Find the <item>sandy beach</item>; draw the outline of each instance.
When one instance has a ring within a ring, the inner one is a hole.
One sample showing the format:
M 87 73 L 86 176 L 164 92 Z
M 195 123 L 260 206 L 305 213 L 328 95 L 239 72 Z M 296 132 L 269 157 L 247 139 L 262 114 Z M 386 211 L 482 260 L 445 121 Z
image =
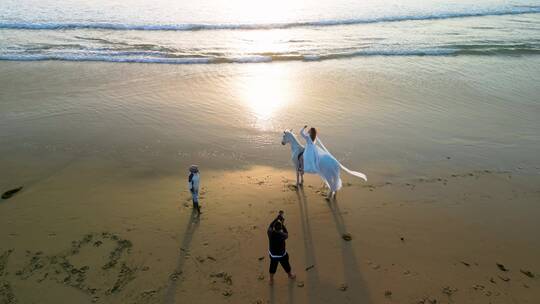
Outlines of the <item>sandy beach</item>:
M 363 183 L 349 179 L 335 201 L 327 202 L 320 180 L 308 177 L 304 189 L 297 189 L 292 178 L 294 172 L 266 167 L 254 167 L 243 170 L 206 172 L 202 193 L 203 214 L 199 219 L 193 215 L 187 191 L 179 192 L 179 177 L 145 174 L 133 169 L 120 170 L 96 167 L 96 163 L 85 162 L 69 166 L 37 185 L 1 203 L 2 254 L 0 258 L 1 294 L 2 303 L 357 303 L 535 303 L 540 297 L 540 285 L 538 281 L 540 244 L 537 236 L 540 194 L 537 177 L 524 177 L 511 172 L 487 171 L 467 171 L 433 175 L 397 183 Z M 275 287 L 268 286 L 266 226 L 280 209 L 284 210 L 289 231 L 288 250 L 297 279 L 290 281 L 282 271 L 277 273 Z M 352 235 L 352 241 L 341 239 L 344 232 Z
M 0 199 L 0 304 L 55 303 L 396 303 L 432 304 L 439 303 L 538 303 L 540 299 L 540 175 L 538 57 L 375 57 L 317 62 L 208 65 L 170 65 L 70 62 L 0 62 L 0 193 L 20 186 L 24 187 L 8 199 Z M 368 174 L 368 182 L 343 174 L 343 186 L 334 202 L 325 200 L 326 191 L 319 177 L 308 175 L 304 188 L 296 188 L 289 147 L 280 145 L 284 129 L 297 130 L 306 123 L 317 126 L 326 145 L 345 166 Z M 268 249 L 267 228 L 279 210 L 284 210 L 289 234 L 287 248 L 297 279 L 291 282 L 280 267 L 273 287 L 268 286 Z M 188 166 L 195 163 L 201 167 L 201 217 L 195 219 L 187 187 Z

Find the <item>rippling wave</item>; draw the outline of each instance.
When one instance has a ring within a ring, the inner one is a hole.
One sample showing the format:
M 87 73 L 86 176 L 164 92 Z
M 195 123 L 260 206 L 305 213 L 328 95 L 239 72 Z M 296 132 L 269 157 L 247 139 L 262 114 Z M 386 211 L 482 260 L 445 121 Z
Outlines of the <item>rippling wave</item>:
M 427 14 L 392 16 L 387 16 L 368 18 L 336 19 L 280 23 L 266 23 L 258 24 L 254 23 L 232 24 L 193 23 L 177 24 L 129 24 L 97 22 L 75 22 L 71 23 L 39 22 L 14 22 L 0 21 L 0 29 L 52 30 L 87 29 L 116 30 L 161 31 L 184 31 L 207 30 L 245 30 L 268 29 L 282 29 L 298 27 L 318 27 L 377 23 L 430 20 L 490 16 L 516 15 L 527 14 L 535 14 L 540 13 L 540 6 L 518 6 L 510 8 L 488 9 L 475 11 L 461 12 L 444 12 Z
M 90 52 L 83 54 L 69 53 L 35 54 L 22 53 L 0 54 L 0 60 L 21 61 L 43 61 L 48 60 L 71 61 L 91 61 L 137 63 L 185 64 L 209 64 L 232 63 L 251 63 L 285 61 L 317 61 L 358 57 L 383 56 L 452 56 L 465 55 L 478 56 L 501 55 L 540 55 L 540 45 L 529 45 L 519 44 L 517 45 L 470 45 L 441 47 L 437 49 L 399 50 L 360 50 L 347 52 L 324 54 L 309 54 L 301 55 L 289 53 L 261 54 L 253 54 L 229 57 L 224 54 L 219 56 L 182 56 L 159 52 L 129 51 L 121 51 L 104 53 Z
M 471 4 L 471 10 L 435 11 L 430 7 L 431 12 L 418 12 L 393 10 L 365 12 L 366 16 L 347 19 L 333 18 L 310 21 L 307 15 L 295 22 L 277 23 L 190 23 L 168 24 L 158 18 L 150 18 L 147 24 L 131 23 L 127 21 L 115 23 L 85 22 L 55 22 L 60 16 L 48 16 L 47 22 L 0 21 L 0 60 L 17 61 L 84 61 L 173 64 L 201 64 L 252 63 L 286 61 L 313 61 L 336 60 L 359 57 L 436 56 L 517 56 L 540 55 L 540 40 L 537 36 L 540 26 L 540 5 L 480 7 Z M 21 20 L 37 20 L 29 15 L 21 17 Z M 97 16 L 89 16 L 88 20 L 98 20 Z M 449 21 L 457 18 L 466 18 L 457 22 Z M 231 31 L 217 34 L 214 30 Z M 397 26 L 387 26 L 390 22 Z

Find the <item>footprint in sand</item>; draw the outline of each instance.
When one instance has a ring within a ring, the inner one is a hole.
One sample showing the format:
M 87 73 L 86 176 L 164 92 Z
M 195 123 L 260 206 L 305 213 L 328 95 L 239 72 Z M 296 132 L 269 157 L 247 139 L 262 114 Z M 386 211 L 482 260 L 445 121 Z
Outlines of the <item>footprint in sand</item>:
M 127 257 L 130 253 L 132 246 L 131 242 L 112 233 L 106 232 L 85 235 L 81 239 L 73 241 L 70 247 L 55 254 L 46 254 L 40 251 L 34 252 L 27 251 L 28 262 L 15 273 L 20 280 L 34 280 L 38 283 L 45 281 L 50 281 L 75 288 L 91 296 L 93 301 L 121 292 L 127 285 L 137 277 L 138 268 L 131 266 L 127 261 Z M 2 257 L 0 257 L 0 270 L 1 266 Z
M 0 280 L 0 303 L 5 304 L 14 304 L 18 303 L 17 299 L 14 294 L 11 286 L 9 282 Z

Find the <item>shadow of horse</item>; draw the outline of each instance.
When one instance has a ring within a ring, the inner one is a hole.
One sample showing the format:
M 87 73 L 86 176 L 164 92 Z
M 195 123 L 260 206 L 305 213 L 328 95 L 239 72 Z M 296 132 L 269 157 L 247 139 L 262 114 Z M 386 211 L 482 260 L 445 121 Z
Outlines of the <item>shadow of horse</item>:
M 370 303 L 371 301 L 367 287 L 362 277 L 358 263 L 358 260 L 354 249 L 351 242 L 347 241 L 341 241 L 341 247 L 342 261 L 346 283 L 348 287 L 347 291 L 350 296 L 351 303 Z M 327 204 L 331 212 L 340 238 L 346 233 L 348 232 L 347 227 L 343 218 L 336 199 L 327 200 Z
M 303 188 L 299 187 L 296 192 L 300 213 L 300 217 L 302 228 L 304 247 L 304 255 L 306 270 L 306 282 L 305 286 L 307 293 L 307 303 L 332 303 L 337 300 L 332 296 L 336 291 L 336 286 L 331 284 L 326 284 L 321 281 L 319 271 L 317 267 L 317 258 L 314 244 L 308 207 L 309 205 L 308 200 Z M 341 251 L 345 280 L 348 285 L 346 297 L 348 303 L 371 303 L 367 287 L 362 277 L 359 269 L 355 252 L 350 242 L 341 241 Z M 346 225 L 338 207 L 336 199 L 332 199 L 327 201 L 340 238 L 343 233 L 347 232 Z M 294 299 L 293 289 L 289 287 L 289 303 L 292 303 Z M 271 289 L 270 299 L 270 303 L 275 303 Z
M 303 236 L 306 274 L 306 284 L 308 300 L 309 303 L 315 303 L 319 297 L 317 296 L 317 292 L 320 286 L 320 282 L 318 270 L 316 266 L 317 262 L 316 256 L 314 248 L 308 209 L 307 198 L 302 187 L 299 187 L 296 192 L 299 205 Z

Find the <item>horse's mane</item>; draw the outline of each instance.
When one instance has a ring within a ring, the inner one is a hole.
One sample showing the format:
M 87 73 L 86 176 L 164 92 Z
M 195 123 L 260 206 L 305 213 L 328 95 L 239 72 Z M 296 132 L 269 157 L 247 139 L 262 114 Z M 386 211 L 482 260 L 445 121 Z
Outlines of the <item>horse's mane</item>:
M 292 137 L 297 143 L 300 147 L 304 148 L 304 144 L 303 146 L 301 143 L 293 132 L 292 130 L 285 130 L 286 135 L 287 134 L 290 134 Z

